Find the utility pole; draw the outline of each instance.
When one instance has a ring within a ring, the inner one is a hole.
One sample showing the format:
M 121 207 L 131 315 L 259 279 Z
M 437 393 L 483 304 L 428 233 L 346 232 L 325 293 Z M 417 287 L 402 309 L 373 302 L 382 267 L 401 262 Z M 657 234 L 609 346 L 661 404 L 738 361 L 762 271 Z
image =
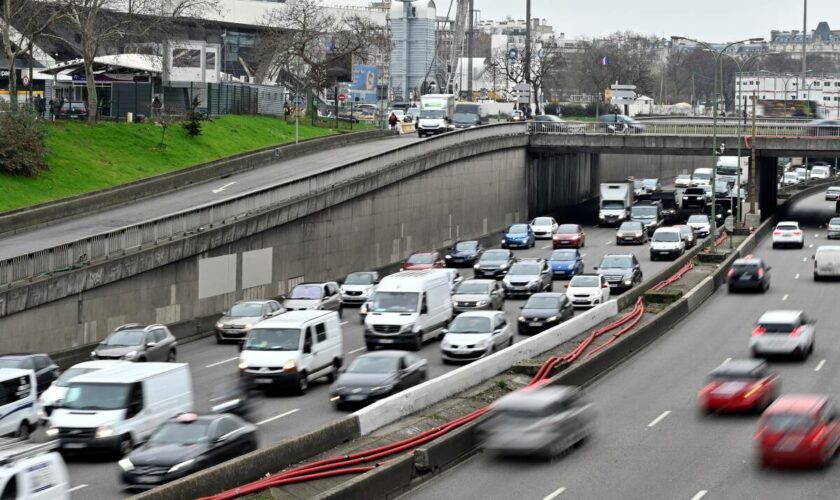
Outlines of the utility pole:
M 468 60 L 467 64 L 468 72 L 467 92 L 468 94 L 467 101 L 473 101 L 473 49 L 474 27 L 474 19 L 473 0 L 469 0 L 469 16 L 468 23 L 467 46 L 467 54 Z
M 525 83 L 530 84 L 531 80 L 531 0 L 526 0 L 526 38 L 525 43 L 524 68 L 524 75 Z
M 806 83 L 807 61 L 806 63 L 807 54 L 807 0 L 803 0 L 803 20 L 802 43 L 802 75 L 801 73 L 802 83 L 800 89 L 804 89 L 806 87 Z
M 756 170 L 757 172 L 756 163 L 756 110 L 757 94 L 756 90 L 753 90 L 752 111 L 752 135 L 750 143 L 751 149 L 751 159 L 750 166 L 751 170 L 749 178 L 750 213 L 755 215 L 755 192 Z

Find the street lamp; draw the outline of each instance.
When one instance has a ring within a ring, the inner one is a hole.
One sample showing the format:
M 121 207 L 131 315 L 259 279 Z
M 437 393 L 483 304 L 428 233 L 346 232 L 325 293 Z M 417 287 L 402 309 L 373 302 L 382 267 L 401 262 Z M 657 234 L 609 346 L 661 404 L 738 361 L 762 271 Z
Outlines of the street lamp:
M 718 146 L 717 148 L 718 80 L 722 78 L 721 55 L 727 51 L 730 47 L 744 43 L 764 41 L 764 38 L 751 38 L 730 43 L 721 50 L 717 51 L 709 44 L 692 38 L 677 36 L 671 36 L 672 40 L 682 40 L 694 42 L 704 47 L 714 55 L 715 69 L 714 87 L 713 114 L 712 171 L 712 194 L 711 221 L 713 240 L 714 240 L 717 233 L 716 210 L 716 179 L 717 163 L 716 159 Z M 710 252 L 714 253 L 716 248 L 711 240 L 708 247 Z

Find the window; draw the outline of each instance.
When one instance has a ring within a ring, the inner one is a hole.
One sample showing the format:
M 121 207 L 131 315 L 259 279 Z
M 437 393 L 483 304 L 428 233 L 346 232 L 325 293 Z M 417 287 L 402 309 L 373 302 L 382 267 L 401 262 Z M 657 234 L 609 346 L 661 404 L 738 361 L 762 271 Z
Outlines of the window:
M 829 81 L 825 82 L 824 81 L 824 86 L 826 87 L 830 87 L 831 82 L 827 82 Z
M 818 87 L 820 86 L 820 82 L 816 81 L 812 83 L 814 87 Z
M 167 336 L 165 330 L 161 329 L 157 329 L 153 331 L 153 336 L 154 342 L 161 342 L 165 340 Z
M 304 349 L 305 349 L 309 348 L 311 351 L 311 347 L 313 342 L 312 327 L 309 327 L 306 332 L 305 338 L 304 341 Z
M 320 323 L 315 325 L 316 341 L 321 342 L 326 341 L 327 337 L 325 325 L 324 323 Z
M 238 425 L 232 419 L 228 418 L 222 418 L 216 422 L 215 430 L 212 433 L 211 438 L 215 440 L 222 436 L 228 435 L 238 430 Z
M 142 382 L 133 383 L 129 397 L 126 417 L 130 418 L 139 413 L 143 409 L 144 403 Z
M 42 356 L 38 356 L 34 358 L 34 360 L 35 368 L 36 372 L 44 369 L 48 367 L 49 363 L 46 357 Z
M 20 369 L 25 369 L 34 370 L 34 363 L 32 358 L 27 358 L 23 360 L 22 360 L 20 364 Z
M 25 398 L 30 394 L 31 390 L 30 378 L 27 376 L 14 378 L 0 382 L 0 406 L 10 404 Z
M 207 70 L 215 70 L 216 62 L 216 55 L 215 51 L 205 51 L 205 62 Z
M 197 49 L 174 49 L 172 52 L 172 66 L 180 68 L 201 68 L 201 51 Z

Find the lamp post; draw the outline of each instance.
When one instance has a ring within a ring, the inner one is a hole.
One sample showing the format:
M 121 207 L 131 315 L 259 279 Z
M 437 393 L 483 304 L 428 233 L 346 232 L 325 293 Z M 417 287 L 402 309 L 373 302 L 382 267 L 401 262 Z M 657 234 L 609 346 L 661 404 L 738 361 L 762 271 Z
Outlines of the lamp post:
M 716 210 L 716 178 L 717 164 L 716 157 L 718 153 L 717 140 L 718 86 L 718 80 L 722 78 L 721 55 L 726 52 L 729 48 L 743 43 L 752 42 L 763 41 L 763 38 L 751 38 L 730 43 L 719 51 L 714 50 L 710 44 L 698 40 L 686 37 L 674 36 L 672 40 L 684 40 L 696 43 L 704 47 L 714 55 L 715 76 L 714 80 L 713 103 L 713 126 L 712 149 L 712 194 L 711 217 L 712 237 L 708 247 L 711 253 L 716 253 L 716 248 L 713 242 L 717 233 Z

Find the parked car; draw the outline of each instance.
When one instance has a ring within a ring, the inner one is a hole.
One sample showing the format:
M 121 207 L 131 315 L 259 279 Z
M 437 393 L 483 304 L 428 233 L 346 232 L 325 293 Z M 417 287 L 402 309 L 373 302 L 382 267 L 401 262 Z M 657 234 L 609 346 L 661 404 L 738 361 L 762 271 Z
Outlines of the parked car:
M 551 268 L 553 278 L 570 278 L 576 275 L 584 273 L 584 262 L 580 250 L 576 249 L 559 249 L 553 251 L 548 260 L 548 263 Z
M 835 404 L 827 395 L 811 394 L 787 394 L 780 397 L 763 412 L 759 425 L 759 429 L 754 438 L 757 443 L 757 450 L 761 467 L 781 466 L 806 467 L 821 467 L 834 457 L 840 444 L 840 420 Z
M 530 225 L 528 224 L 513 224 L 504 231 L 501 243 L 501 248 L 530 248 L 535 246 L 535 235 Z
M 502 310 L 504 303 L 504 291 L 501 285 L 498 281 L 491 279 L 469 279 L 461 282 L 455 290 L 452 297 L 453 309 L 456 313 L 475 310 Z
M 728 290 L 730 293 L 738 290 L 748 289 L 749 290 L 756 290 L 763 293 L 770 287 L 770 276 L 769 272 L 771 267 L 766 265 L 765 260 L 751 256 L 744 258 L 735 260 L 727 273 Z
M 378 351 L 360 355 L 348 366 L 346 370 L 342 370 L 337 379 L 329 388 L 330 399 L 337 408 L 353 404 L 357 405 L 367 403 L 384 398 L 421 383 L 427 379 L 427 362 L 411 353 L 402 351 Z
M 675 259 L 683 255 L 685 251 L 685 243 L 681 231 L 676 228 L 665 227 L 657 229 L 654 233 L 650 245 L 650 258 L 653 262 L 661 257 L 669 257 Z
M 517 332 L 522 335 L 529 335 L 538 333 L 557 325 L 571 318 L 574 314 L 574 309 L 572 303 L 564 293 L 537 293 L 531 296 L 523 307 L 518 318 L 517 327 Z
M 88 116 L 87 103 L 83 102 L 65 102 L 60 109 L 57 118 L 62 119 L 74 119 L 85 120 Z
M 676 225 L 671 227 L 679 229 L 682 237 L 685 244 L 686 250 L 694 247 L 697 241 L 697 239 L 693 229 L 687 225 Z
M 631 243 L 645 244 L 648 240 L 648 234 L 644 227 L 644 223 L 640 221 L 626 221 L 620 225 L 616 232 L 616 245 L 621 245 Z
M 411 254 L 402 264 L 400 269 L 401 271 L 414 270 L 423 270 L 435 268 L 442 268 L 446 265 L 445 261 L 441 257 L 439 253 L 435 251 L 436 252 L 416 252 Z
M 285 311 L 278 301 L 270 300 L 262 300 L 260 301 L 239 301 L 222 313 L 222 317 L 218 320 L 215 326 L 215 336 L 218 344 L 230 340 L 242 342 L 252 327 L 261 320 L 277 315 Z
M 513 344 L 513 331 L 503 312 L 487 311 L 472 311 L 459 314 L 444 331 L 444 336 L 441 342 L 441 355 L 443 363 L 470 361 L 476 360 L 491 354 L 498 350 Z
M 603 275 L 593 274 L 587 275 L 576 275 L 566 286 L 566 295 L 574 307 L 593 307 L 601 304 L 610 299 L 610 287 Z
M 729 359 L 716 368 L 711 372 L 705 385 L 698 393 L 698 403 L 704 412 L 759 412 L 767 408 L 778 396 L 780 389 L 780 382 L 777 375 L 769 370 L 767 362 L 763 360 L 743 359 Z
M 524 295 L 528 296 L 534 293 L 546 291 L 551 291 L 553 287 L 553 280 L 551 271 L 545 260 L 541 259 L 521 259 L 512 266 L 502 282 L 506 297 L 511 297 Z
M 342 302 L 338 284 L 335 282 L 311 282 L 309 283 L 302 283 L 294 287 L 288 297 L 284 300 L 283 305 L 287 311 L 312 310 L 326 310 L 338 312 L 340 318 L 342 315 Z
M 562 224 L 556 230 L 552 238 L 552 245 L 554 249 L 566 247 L 581 248 L 585 247 L 586 237 L 583 227 L 578 224 Z
M 479 260 L 474 266 L 474 274 L 476 278 L 486 278 L 499 279 L 506 275 L 510 268 L 516 260 L 512 252 L 506 249 L 492 249 L 483 253 Z
M 369 272 L 353 272 L 348 274 L 343 281 L 339 289 L 341 296 L 341 302 L 342 306 L 363 305 L 373 293 L 380 279 L 378 272 L 371 271 Z
M 772 245 L 774 249 L 783 246 L 793 246 L 800 249 L 804 247 L 804 234 L 797 221 L 782 221 L 777 224 L 772 234 Z
M 461 240 L 452 245 L 445 256 L 446 266 L 451 267 L 473 266 L 480 257 L 484 250 L 480 242 L 476 240 Z
M 161 324 L 143 325 L 133 323 L 123 325 L 118 327 L 94 348 L 91 354 L 91 359 L 118 359 L 137 362 L 158 361 L 175 362 L 177 357 L 177 341 L 167 327 Z
M 776 310 L 766 312 L 760 317 L 750 339 L 749 346 L 753 357 L 757 358 L 772 355 L 783 355 L 792 356 L 804 361 L 813 351 L 815 342 L 815 324 L 802 311 L 790 310 Z
M 634 254 L 608 254 L 603 257 L 600 264 L 595 270 L 605 278 L 610 287 L 618 292 L 627 290 L 641 283 L 643 278 L 641 267 Z
M 11 368 L 28 370 L 32 370 L 35 374 L 37 386 L 37 391 L 39 395 L 48 389 L 54 381 L 58 379 L 61 373 L 57 364 L 51 359 L 49 355 L 41 353 L 36 354 L 26 353 L 10 353 L 0 355 L 0 368 Z
M 552 217 L 537 217 L 530 222 L 531 228 L 535 234 L 535 238 L 542 239 L 550 239 L 554 233 L 555 233 L 559 226 L 556 220 Z

